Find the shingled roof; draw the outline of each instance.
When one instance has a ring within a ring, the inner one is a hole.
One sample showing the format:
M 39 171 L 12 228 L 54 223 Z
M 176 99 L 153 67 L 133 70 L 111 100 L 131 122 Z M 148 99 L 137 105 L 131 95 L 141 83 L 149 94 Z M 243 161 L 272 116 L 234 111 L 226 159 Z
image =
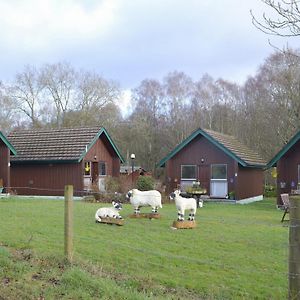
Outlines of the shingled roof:
M 193 140 L 199 135 L 201 135 L 205 137 L 217 147 L 243 166 L 246 167 L 253 167 L 264 168 L 266 165 L 266 161 L 260 157 L 260 155 L 250 149 L 235 138 L 235 137 L 210 130 L 200 128 L 195 131 L 186 139 L 164 158 L 158 163 L 158 166 L 161 167 L 165 166 L 165 163 L 175 155 L 183 148 Z
M 82 127 L 80 128 L 69 128 L 45 130 L 17 130 L 12 132 L 8 135 L 8 139 L 17 151 L 17 155 L 11 158 L 11 162 L 24 162 L 28 161 L 43 162 L 55 162 L 72 161 L 80 162 L 83 158 L 88 150 L 92 147 L 100 136 L 104 134 L 119 158 L 123 162 L 122 156 L 105 129 L 102 127 Z

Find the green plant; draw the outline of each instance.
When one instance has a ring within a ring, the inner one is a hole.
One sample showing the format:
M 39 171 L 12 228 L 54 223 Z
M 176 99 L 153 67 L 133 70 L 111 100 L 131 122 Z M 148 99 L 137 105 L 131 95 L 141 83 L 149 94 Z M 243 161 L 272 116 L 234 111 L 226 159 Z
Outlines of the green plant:
M 119 178 L 111 177 L 110 176 L 105 179 L 105 188 L 107 192 L 120 192 L 120 182 Z
M 276 186 L 268 184 L 267 183 L 264 187 L 264 197 L 276 197 L 277 195 L 277 191 Z
M 229 194 L 229 198 L 233 200 L 235 199 L 235 191 L 230 191 Z
M 139 176 L 139 177 L 136 184 L 137 189 L 141 190 L 142 191 L 153 190 L 154 188 L 154 178 L 149 176 Z

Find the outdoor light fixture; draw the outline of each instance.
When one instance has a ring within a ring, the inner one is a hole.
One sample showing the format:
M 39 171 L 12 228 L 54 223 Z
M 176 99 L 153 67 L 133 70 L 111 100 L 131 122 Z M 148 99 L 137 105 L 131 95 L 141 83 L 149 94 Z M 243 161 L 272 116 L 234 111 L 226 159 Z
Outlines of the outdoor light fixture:
M 133 152 L 130 156 L 132 164 L 132 188 L 133 186 L 133 179 L 134 165 L 135 154 Z
M 201 158 L 201 163 L 204 163 L 204 158 Z

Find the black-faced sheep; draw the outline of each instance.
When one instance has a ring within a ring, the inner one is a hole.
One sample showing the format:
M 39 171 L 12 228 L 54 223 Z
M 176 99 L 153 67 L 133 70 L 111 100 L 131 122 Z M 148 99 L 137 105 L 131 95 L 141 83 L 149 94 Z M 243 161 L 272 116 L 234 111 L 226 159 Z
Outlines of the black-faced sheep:
M 118 202 L 113 201 L 112 204 L 114 206 L 110 207 L 105 207 L 99 208 L 96 212 L 95 216 L 96 222 L 101 222 L 101 218 L 109 218 L 122 219 L 122 218 L 119 213 L 119 212 L 122 208 L 122 204 Z
M 139 215 L 140 211 L 140 207 L 151 206 L 152 208 L 152 213 L 157 213 L 158 209 L 158 207 L 162 208 L 161 197 L 161 195 L 159 191 L 155 190 L 145 191 L 141 191 L 137 189 L 132 189 L 127 193 L 126 197 L 130 202 L 134 208 L 134 213 Z
M 175 200 L 175 204 L 178 211 L 178 221 L 184 221 L 184 218 L 185 210 L 190 210 L 190 212 L 188 220 L 190 221 L 194 221 L 196 212 L 197 210 L 197 203 L 196 199 L 192 198 L 186 198 L 181 196 L 180 194 L 180 190 L 175 190 L 174 192 L 170 194 L 170 198 L 171 200 Z M 199 207 L 203 207 L 203 204 L 201 200 L 199 203 Z

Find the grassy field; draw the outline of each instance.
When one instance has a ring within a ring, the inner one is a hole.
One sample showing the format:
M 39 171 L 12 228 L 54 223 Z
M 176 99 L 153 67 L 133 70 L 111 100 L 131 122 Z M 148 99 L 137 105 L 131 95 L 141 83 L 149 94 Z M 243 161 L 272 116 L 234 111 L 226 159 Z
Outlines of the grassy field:
M 171 225 L 177 214 L 174 204 L 166 204 L 160 211 L 162 218 L 158 220 L 138 219 L 125 218 L 132 212 L 131 206 L 125 204 L 122 213 L 126 224 L 122 227 L 94 223 L 94 215 L 97 208 L 104 205 L 74 201 L 74 263 L 68 264 L 64 259 L 64 202 L 57 200 L 26 200 L 7 198 L 0 201 L 0 299 L 285 299 L 287 295 L 287 283 L 288 228 L 280 223 L 282 212 L 275 209 L 275 198 L 247 205 L 238 205 L 214 203 L 205 204 L 204 208 L 198 210 L 197 216 L 198 228 L 191 230 L 171 230 Z

